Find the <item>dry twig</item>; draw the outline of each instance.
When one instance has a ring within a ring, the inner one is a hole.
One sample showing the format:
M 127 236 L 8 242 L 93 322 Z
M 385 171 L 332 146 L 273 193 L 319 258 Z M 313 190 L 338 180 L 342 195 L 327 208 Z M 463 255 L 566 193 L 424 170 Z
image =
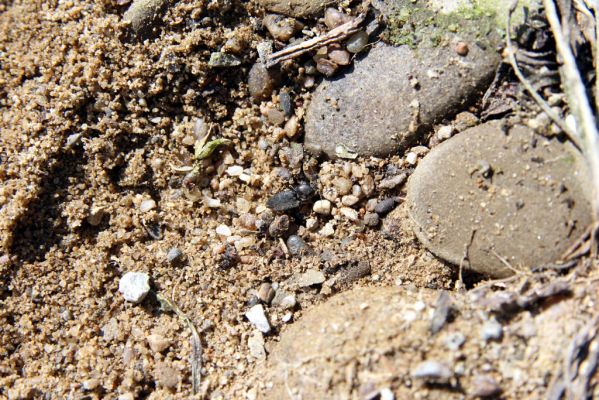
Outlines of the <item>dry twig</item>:
M 310 39 L 294 45 L 289 46 L 277 52 L 271 54 L 266 57 L 266 67 L 269 68 L 283 61 L 295 58 L 307 52 L 324 46 L 332 43 L 339 42 L 345 39 L 358 31 L 360 26 L 366 17 L 366 14 L 362 13 L 352 20 L 335 28 L 321 36 Z
M 591 251 L 595 251 L 597 232 L 599 228 L 599 133 L 597 129 L 596 120 L 586 93 L 586 89 L 569 42 L 569 29 L 561 24 L 554 0 L 543 0 L 548 21 L 555 39 L 557 53 L 561 57 L 562 65 L 560 69 L 562 76 L 562 84 L 574 117 L 576 121 L 577 135 L 580 139 L 581 150 L 590 168 L 592 184 L 592 206 L 593 210 L 592 221 L 592 232 L 589 239 L 591 244 Z
M 197 394 L 200 386 L 201 380 L 202 347 L 198 331 L 189 317 L 172 301 L 163 296 L 159 292 L 156 295 L 162 307 L 166 311 L 171 311 L 177 314 L 177 315 L 188 327 L 192 333 L 191 338 L 192 352 L 191 357 L 192 381 L 192 389 L 194 394 Z

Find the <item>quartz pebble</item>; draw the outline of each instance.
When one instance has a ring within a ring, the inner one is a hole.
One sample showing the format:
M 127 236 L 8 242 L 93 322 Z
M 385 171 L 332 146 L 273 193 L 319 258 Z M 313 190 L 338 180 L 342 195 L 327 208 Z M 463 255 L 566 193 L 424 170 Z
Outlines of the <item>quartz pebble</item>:
M 416 153 L 412 152 L 409 152 L 406 156 L 406 162 L 411 165 L 415 165 L 417 162 L 418 157 Z
M 257 304 L 250 308 L 245 314 L 246 318 L 262 333 L 268 333 L 271 329 L 270 325 L 266 316 L 264 310 L 263 306 L 261 304 Z
M 484 341 L 497 340 L 501 339 L 503 334 L 503 330 L 502 326 L 498 321 L 493 318 L 489 320 L 484 323 L 481 329 L 480 336 Z
M 448 381 L 453 375 L 449 367 L 442 363 L 435 361 L 424 361 L 417 365 L 411 373 L 412 378 L 421 379 L 428 382 L 434 382 L 443 383 Z
M 340 49 L 336 49 L 331 51 L 330 51 L 328 55 L 330 60 L 335 63 L 335 64 L 344 66 L 350 64 L 351 61 L 349 52 Z
M 344 216 L 351 221 L 357 221 L 359 217 L 359 215 L 357 211 L 351 208 L 347 207 L 341 207 L 339 210 L 340 214 Z
M 402 184 L 406 181 L 408 175 L 404 173 L 400 173 L 400 174 L 392 176 L 393 177 L 383 179 L 378 185 L 379 189 L 393 189 Z
M 142 201 L 139 207 L 140 211 L 140 212 L 144 213 L 149 211 L 155 208 L 156 206 L 156 202 L 152 199 L 148 199 L 143 201 Z
M 486 375 L 476 375 L 473 379 L 471 384 L 472 388 L 469 392 L 472 398 L 490 398 L 498 395 L 502 392 L 501 388 L 497 382 L 492 376 Z
M 128 272 L 119 280 L 119 291 L 123 296 L 126 301 L 136 304 L 142 301 L 150 291 L 149 278 L 148 274 L 140 272 Z
M 330 201 L 325 199 L 326 200 L 319 200 L 314 203 L 313 207 L 313 211 L 319 214 L 325 215 L 329 215 L 331 212 L 331 203 Z
M 217 226 L 216 231 L 215 229 L 216 232 L 219 236 L 228 237 L 232 235 L 231 229 L 226 225 L 220 224 L 222 225 Z

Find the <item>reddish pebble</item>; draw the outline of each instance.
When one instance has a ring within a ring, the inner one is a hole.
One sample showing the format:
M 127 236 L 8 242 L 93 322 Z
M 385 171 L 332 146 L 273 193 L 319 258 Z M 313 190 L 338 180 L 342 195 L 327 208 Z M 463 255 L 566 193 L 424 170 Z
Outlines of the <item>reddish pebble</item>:
M 456 53 L 461 56 L 466 56 L 469 52 L 469 48 L 466 42 L 458 42 L 455 48 Z

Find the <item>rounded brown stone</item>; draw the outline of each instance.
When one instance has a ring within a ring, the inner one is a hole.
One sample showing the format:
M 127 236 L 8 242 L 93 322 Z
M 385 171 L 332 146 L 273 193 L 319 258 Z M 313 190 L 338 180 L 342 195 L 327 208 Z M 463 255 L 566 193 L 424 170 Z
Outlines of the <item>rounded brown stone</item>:
M 409 210 L 417 237 L 434 254 L 456 265 L 463 263 L 465 267 L 490 277 L 504 277 L 513 273 L 506 263 L 517 269 L 527 269 L 556 261 L 579 237 L 590 221 L 591 211 L 587 170 L 582 159 L 570 144 L 538 136 L 524 126 L 513 126 L 505 133 L 500 122 L 492 122 L 469 129 L 434 148 L 421 162 L 409 180 L 407 198 Z

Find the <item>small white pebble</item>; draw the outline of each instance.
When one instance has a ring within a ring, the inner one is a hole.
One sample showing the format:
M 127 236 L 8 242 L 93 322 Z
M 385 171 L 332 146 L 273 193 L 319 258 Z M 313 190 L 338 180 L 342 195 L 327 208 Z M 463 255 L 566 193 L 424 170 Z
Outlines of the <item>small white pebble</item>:
M 243 172 L 243 167 L 238 165 L 235 165 L 228 167 L 226 171 L 228 175 L 238 177 L 236 176 L 240 176 Z
M 136 304 L 141 302 L 146 296 L 150 290 L 149 279 L 148 274 L 140 272 L 128 272 L 119 280 L 119 291 L 123 296 L 126 301 Z
M 227 226 L 222 224 L 216 228 L 216 233 L 221 236 L 226 237 L 228 237 L 232 235 L 231 229 Z
M 325 215 L 329 215 L 331 212 L 331 203 L 330 201 L 325 199 L 326 200 L 319 200 L 314 203 L 313 207 L 313 211 L 319 214 Z
M 153 199 L 149 199 L 141 202 L 139 209 L 140 209 L 140 212 L 144 213 L 149 211 L 155 208 L 156 207 L 156 203 Z
M 355 205 L 359 202 L 360 199 L 356 196 L 352 195 L 346 195 L 344 196 L 343 196 L 341 201 L 343 205 L 350 207 L 354 206 Z
M 260 303 L 250 308 L 251 309 L 244 314 L 247 318 L 257 329 L 263 333 L 268 333 L 271 328 L 267 318 L 265 314 L 263 306 Z
M 359 217 L 359 215 L 357 211 L 351 208 L 347 207 L 341 207 L 339 210 L 341 214 L 351 221 L 357 221 Z
M 334 235 L 335 233 L 335 229 L 332 223 L 330 222 L 329 222 L 322 228 L 321 228 L 319 232 L 320 236 L 326 237 L 330 237 Z
M 221 203 L 219 199 L 216 199 L 208 197 L 204 197 L 204 202 L 208 208 L 219 208 L 221 207 Z
M 287 312 L 282 318 L 282 321 L 286 323 L 290 322 L 292 318 L 293 314 L 291 312 Z
M 395 400 L 395 396 L 393 392 L 388 388 L 384 388 L 379 391 L 379 396 L 380 400 Z
M 406 156 L 406 162 L 410 164 L 411 165 L 415 165 L 417 161 L 418 157 L 416 153 L 412 152 L 409 152 Z
M 446 140 L 452 137 L 453 131 L 453 126 L 449 125 L 445 125 L 440 127 L 437 132 L 437 138 L 440 140 Z

